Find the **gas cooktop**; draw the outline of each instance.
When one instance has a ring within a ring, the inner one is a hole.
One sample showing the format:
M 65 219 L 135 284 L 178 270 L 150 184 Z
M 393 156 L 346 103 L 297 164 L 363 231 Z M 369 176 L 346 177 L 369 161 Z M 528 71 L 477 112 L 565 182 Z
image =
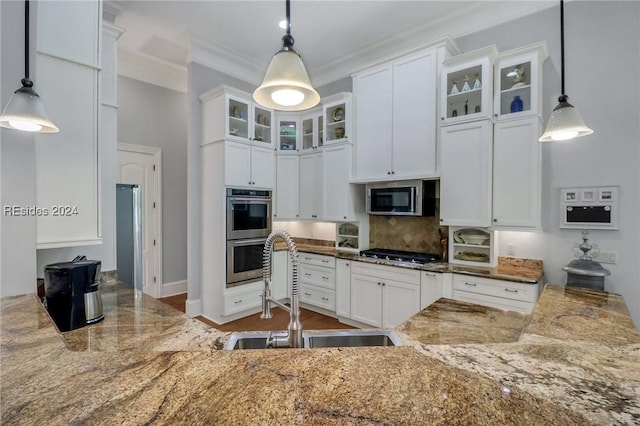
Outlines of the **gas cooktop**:
M 375 248 L 374 248 L 371 249 L 360 251 L 360 256 L 370 258 L 393 261 L 422 264 L 433 262 L 439 262 L 441 259 L 439 255 L 430 253 L 416 252 Z

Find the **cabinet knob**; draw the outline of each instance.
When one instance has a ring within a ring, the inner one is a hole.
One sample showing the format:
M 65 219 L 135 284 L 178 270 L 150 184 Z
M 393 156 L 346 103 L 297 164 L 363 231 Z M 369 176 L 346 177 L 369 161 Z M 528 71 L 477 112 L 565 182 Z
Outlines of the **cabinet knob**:
M 255 182 L 252 182 L 252 185 L 255 185 Z
M 277 214 L 274 214 L 273 217 L 277 217 Z
M 443 222 L 445 220 L 442 218 L 440 218 L 440 222 Z
M 390 175 L 392 173 L 388 171 L 387 174 Z
M 383 281 L 382 286 L 386 286 L 386 285 Z
M 493 222 L 497 222 L 498 221 L 495 217 L 493 220 Z
M 444 120 L 446 118 L 442 117 L 441 116 L 441 120 Z
M 297 219 L 299 216 L 297 213 L 296 215 Z
M 391 174 L 395 174 L 395 171 L 391 171 Z
M 249 181 L 248 184 L 251 185 L 251 181 Z
M 344 219 L 347 219 L 347 216 L 343 216 Z

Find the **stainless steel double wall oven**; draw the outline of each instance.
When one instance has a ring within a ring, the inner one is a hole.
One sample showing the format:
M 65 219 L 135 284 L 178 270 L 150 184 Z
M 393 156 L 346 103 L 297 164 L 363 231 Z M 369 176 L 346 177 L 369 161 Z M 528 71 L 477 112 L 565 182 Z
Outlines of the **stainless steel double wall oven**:
M 262 277 L 262 255 L 265 242 L 272 229 L 271 211 L 272 205 L 272 193 L 268 190 L 236 189 L 228 187 L 227 192 L 226 230 L 227 240 L 227 287 L 231 287 L 244 284 Z

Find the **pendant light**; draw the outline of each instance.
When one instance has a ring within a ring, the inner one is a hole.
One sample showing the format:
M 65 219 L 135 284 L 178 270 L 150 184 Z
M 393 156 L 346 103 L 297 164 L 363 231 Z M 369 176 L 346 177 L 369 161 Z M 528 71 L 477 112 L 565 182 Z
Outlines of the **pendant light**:
M 296 111 L 310 108 L 318 104 L 320 100 L 320 96 L 311 84 L 308 74 L 301 57 L 293 48 L 294 39 L 291 34 L 290 1 L 286 0 L 286 33 L 282 39 L 283 43 L 282 47 L 273 57 L 267 69 L 263 82 L 253 93 L 254 100 L 261 105 L 272 109 L 288 111 Z
M 43 104 L 39 96 L 33 88 L 33 83 L 29 78 L 29 1 L 27 0 L 25 4 L 25 77 L 21 80 L 22 86 L 13 93 L 7 102 L 0 116 L 0 127 L 8 128 L 23 131 L 45 133 L 57 133 L 59 130 L 49 119 Z
M 560 0 L 561 64 L 561 89 L 562 93 L 558 99 L 559 103 L 554 109 L 549 119 L 544 133 L 539 139 L 540 142 L 560 141 L 568 140 L 592 134 L 593 130 L 587 127 L 578 111 L 568 101 L 568 97 L 565 93 L 564 46 L 564 1 Z

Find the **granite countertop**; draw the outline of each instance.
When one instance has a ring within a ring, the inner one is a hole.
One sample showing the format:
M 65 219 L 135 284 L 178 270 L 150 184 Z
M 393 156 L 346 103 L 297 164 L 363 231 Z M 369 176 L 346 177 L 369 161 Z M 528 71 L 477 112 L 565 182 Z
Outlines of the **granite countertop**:
M 309 253 L 332 256 L 343 259 L 383 265 L 400 267 L 431 272 L 444 273 L 449 272 L 530 284 L 536 284 L 543 276 L 543 266 L 541 260 L 509 257 L 498 257 L 498 264 L 495 268 L 461 266 L 454 264 L 439 262 L 424 264 L 414 264 L 407 262 L 398 262 L 359 256 L 358 254 L 338 250 L 328 241 L 296 238 L 295 240 L 298 251 Z M 277 241 L 274 245 L 274 251 L 286 250 L 286 245 L 281 241 Z
M 60 335 L 35 295 L 0 298 L 0 388 L 2 424 L 249 424 L 528 424 L 635 424 L 640 418 L 640 339 L 620 296 L 547 286 L 532 317 L 441 299 L 397 329 L 406 346 L 402 347 L 218 351 L 229 335 L 209 328 L 145 295 L 136 301 L 131 290 L 116 286 L 104 287 L 105 321 Z M 439 326 L 438 334 L 429 330 Z

